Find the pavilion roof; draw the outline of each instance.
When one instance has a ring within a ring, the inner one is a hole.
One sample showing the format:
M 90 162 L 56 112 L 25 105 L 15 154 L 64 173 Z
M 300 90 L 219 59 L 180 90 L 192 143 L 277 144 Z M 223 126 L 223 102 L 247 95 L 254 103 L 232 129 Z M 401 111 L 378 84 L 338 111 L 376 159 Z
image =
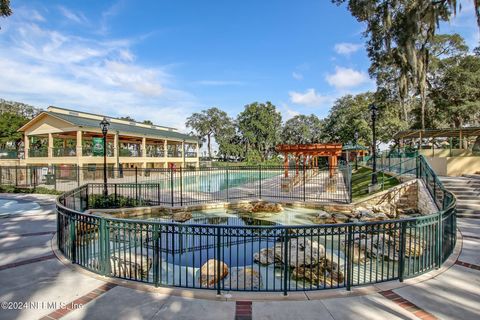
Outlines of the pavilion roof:
M 342 144 L 332 143 L 326 144 L 298 144 L 292 145 L 286 144 L 276 145 L 276 151 L 278 152 L 291 154 L 312 155 L 322 156 L 335 155 L 341 155 L 342 149 Z
M 400 131 L 394 135 L 394 139 L 402 139 L 423 138 L 446 137 L 459 137 L 461 134 L 463 137 L 472 136 L 480 136 L 480 127 L 466 127 L 462 128 L 448 128 L 434 129 L 430 129 L 420 130 L 422 129 Z

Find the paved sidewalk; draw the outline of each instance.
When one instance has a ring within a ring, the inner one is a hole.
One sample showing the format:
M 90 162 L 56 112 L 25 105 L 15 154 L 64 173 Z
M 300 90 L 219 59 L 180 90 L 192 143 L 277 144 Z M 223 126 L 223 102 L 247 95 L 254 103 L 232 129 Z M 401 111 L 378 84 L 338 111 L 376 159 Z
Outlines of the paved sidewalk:
M 56 224 L 55 217 L 52 213 L 53 205 L 45 202 L 42 214 L 22 216 L 18 214 L 5 218 L 0 218 L 0 301 L 30 302 L 23 310 L 10 310 L 0 309 L 0 319 L 94 319 L 191 319 L 220 320 L 229 319 L 248 320 L 270 319 L 274 320 L 303 319 L 480 319 L 480 232 L 480 219 L 459 219 L 459 228 L 464 234 L 462 251 L 456 264 L 446 271 L 424 282 L 392 290 L 355 296 L 328 298 L 320 300 L 294 301 L 249 301 L 247 294 L 244 301 L 220 301 L 196 299 L 138 290 L 118 285 L 112 285 L 84 273 L 75 271 L 61 263 L 52 253 L 52 239 Z

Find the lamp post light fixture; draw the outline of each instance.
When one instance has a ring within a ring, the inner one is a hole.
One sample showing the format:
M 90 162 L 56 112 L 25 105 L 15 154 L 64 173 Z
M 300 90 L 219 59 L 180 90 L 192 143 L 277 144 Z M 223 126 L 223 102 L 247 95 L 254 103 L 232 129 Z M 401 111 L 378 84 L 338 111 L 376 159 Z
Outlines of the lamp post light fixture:
M 378 180 L 377 180 L 376 159 L 376 121 L 378 114 L 378 109 L 376 105 L 374 104 L 370 104 L 369 109 L 371 113 L 372 125 L 372 155 L 373 159 L 372 168 L 372 175 L 371 184 L 372 190 L 376 190 Z
M 358 145 L 357 147 L 359 135 L 358 131 L 355 131 L 354 135 L 354 139 L 355 151 L 355 169 L 357 172 L 358 168 Z
M 110 122 L 104 117 L 102 121 L 100 122 L 100 126 L 102 131 L 103 137 L 103 156 L 104 160 L 103 165 L 103 170 L 104 186 L 103 191 L 104 197 L 108 197 L 107 178 L 107 163 L 106 159 L 107 155 L 107 135 L 108 129 L 110 125 Z

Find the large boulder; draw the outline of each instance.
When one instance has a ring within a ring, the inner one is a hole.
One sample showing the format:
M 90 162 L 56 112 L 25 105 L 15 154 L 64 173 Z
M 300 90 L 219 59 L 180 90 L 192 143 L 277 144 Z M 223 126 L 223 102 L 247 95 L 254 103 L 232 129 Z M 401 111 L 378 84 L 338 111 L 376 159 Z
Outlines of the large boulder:
M 350 221 L 351 217 L 345 214 L 341 213 L 335 213 L 334 212 L 333 217 L 336 223 L 346 223 Z
M 184 222 L 189 220 L 192 218 L 192 214 L 191 212 L 183 211 L 177 211 L 179 212 L 174 212 L 172 215 L 172 220 L 176 221 L 177 222 Z
M 290 239 L 288 245 L 287 249 L 289 253 L 288 258 L 288 262 L 289 266 L 295 268 L 303 266 L 307 266 L 316 265 L 325 254 L 325 247 L 317 242 L 309 239 L 305 237 L 296 238 Z M 284 248 L 283 244 L 277 244 L 275 247 L 275 258 L 283 262 L 284 260 Z
M 254 262 L 258 263 L 262 265 L 268 265 L 274 263 L 281 263 L 281 260 L 278 259 L 275 254 L 275 249 L 273 248 L 264 248 L 257 252 L 253 254 Z
M 224 289 L 243 290 L 257 290 L 261 289 L 262 285 L 262 281 L 261 274 L 257 271 L 250 267 L 244 267 L 246 268 L 233 269 L 229 274 L 224 280 Z
M 283 211 L 284 210 L 281 204 L 277 203 L 273 203 L 260 201 L 258 202 L 254 202 L 246 204 L 243 204 L 238 207 L 237 210 L 240 214 L 245 214 L 266 213 L 279 213 Z
M 200 270 L 200 282 L 201 286 L 206 287 L 214 287 L 216 283 L 223 279 L 228 275 L 229 271 L 228 266 L 224 262 L 213 259 L 209 259 L 208 261 L 203 264 Z M 220 273 L 218 273 L 217 268 L 217 263 L 220 263 Z
M 333 215 L 325 211 L 320 210 L 318 213 L 315 217 L 311 218 L 311 221 L 316 224 L 332 224 L 336 223 L 336 221 L 333 216 Z
M 344 274 L 340 269 L 337 263 L 325 258 L 322 258 L 317 265 L 308 267 L 301 267 L 295 268 L 292 272 L 292 278 L 298 281 L 306 281 L 310 283 L 318 286 L 322 286 L 331 287 L 336 286 L 344 281 Z
M 123 250 L 122 252 L 118 252 L 110 258 L 110 271 L 111 275 L 124 278 L 131 279 L 136 279 L 141 280 L 147 278 L 150 269 L 152 265 L 152 259 L 146 256 L 138 254 L 129 254 L 123 255 Z M 92 262 L 92 268 L 99 269 L 101 265 L 98 259 L 94 259 Z

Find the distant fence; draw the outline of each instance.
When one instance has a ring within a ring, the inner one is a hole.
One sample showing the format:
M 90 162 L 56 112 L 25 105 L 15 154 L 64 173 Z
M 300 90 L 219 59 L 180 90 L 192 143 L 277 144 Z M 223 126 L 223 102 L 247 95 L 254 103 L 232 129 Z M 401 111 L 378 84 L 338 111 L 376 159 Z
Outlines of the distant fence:
M 287 184 L 284 178 L 285 167 L 244 166 L 238 167 L 205 168 L 147 169 L 141 168 L 121 169 L 107 168 L 107 176 L 110 190 L 114 195 L 113 188 L 118 188 L 118 194 L 122 193 L 132 195 L 139 199 L 147 197 L 159 204 L 181 205 L 215 201 L 226 201 L 249 198 L 274 199 L 347 203 L 351 201 L 350 190 L 351 168 L 346 164 L 333 168 L 323 167 L 319 168 L 293 167 L 288 168 L 290 180 Z M 103 189 L 103 167 L 98 167 L 56 166 L 44 167 L 22 166 L 12 166 L 10 167 L 0 167 L 0 185 L 7 185 L 32 188 L 43 187 L 60 191 L 67 191 L 77 188 L 82 185 L 89 184 L 91 194 L 101 193 Z

